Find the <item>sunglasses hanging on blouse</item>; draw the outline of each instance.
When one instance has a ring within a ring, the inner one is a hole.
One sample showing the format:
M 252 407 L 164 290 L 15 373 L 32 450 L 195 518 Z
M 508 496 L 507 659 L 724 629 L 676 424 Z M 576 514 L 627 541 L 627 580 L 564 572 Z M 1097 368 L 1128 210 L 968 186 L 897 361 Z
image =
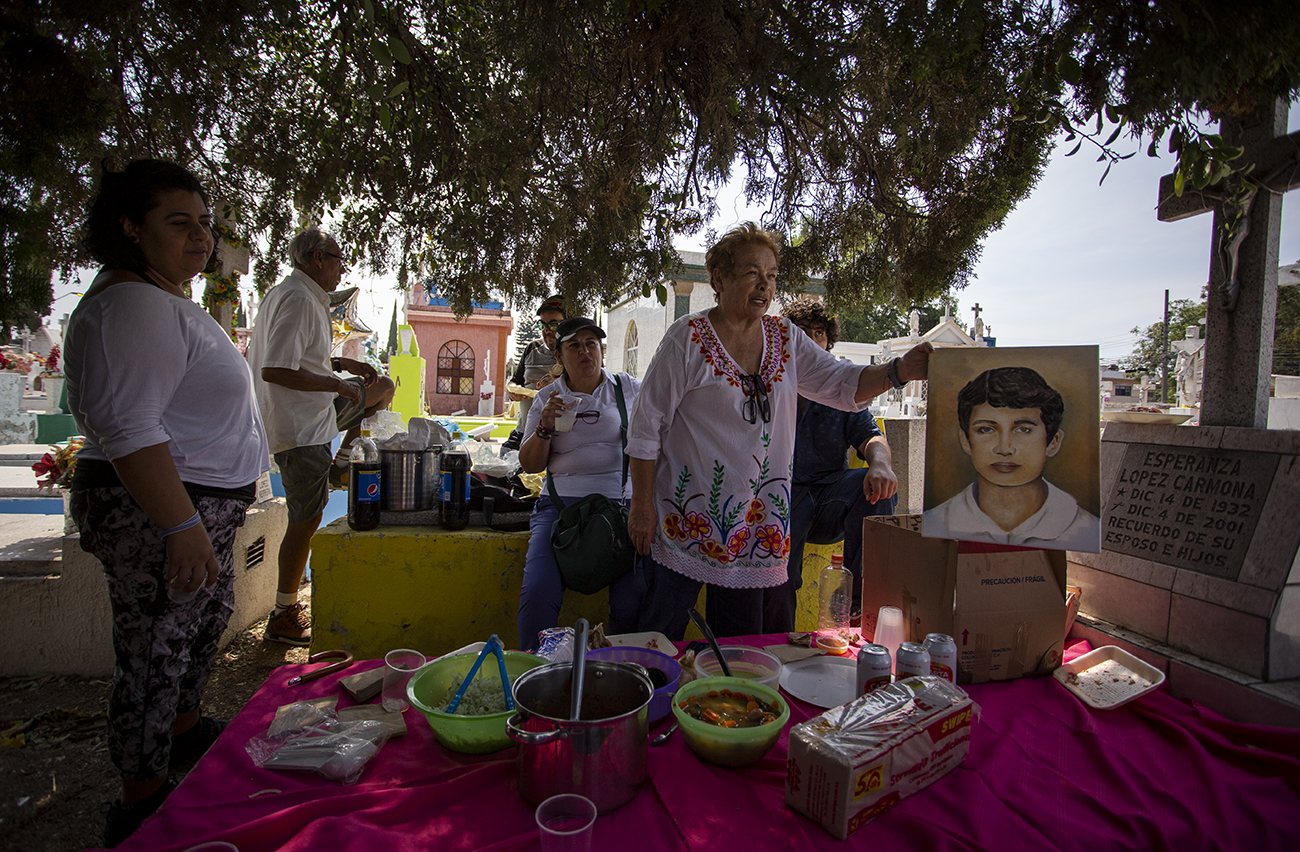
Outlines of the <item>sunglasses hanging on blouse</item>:
M 762 423 L 770 423 L 770 402 L 763 380 L 758 374 L 741 376 L 741 387 L 747 398 L 742 405 L 742 415 L 748 423 L 755 424 L 761 416 Z

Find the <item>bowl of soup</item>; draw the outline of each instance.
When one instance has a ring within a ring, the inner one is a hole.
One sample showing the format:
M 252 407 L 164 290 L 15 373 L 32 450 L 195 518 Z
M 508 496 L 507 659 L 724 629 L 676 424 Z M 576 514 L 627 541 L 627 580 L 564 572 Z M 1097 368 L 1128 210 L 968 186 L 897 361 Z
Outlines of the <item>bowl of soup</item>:
M 773 688 L 778 688 L 782 665 L 781 661 L 771 653 L 759 648 L 743 646 L 722 646 L 720 649 L 730 669 L 731 676 L 755 681 Z M 725 676 L 713 650 L 709 648 L 702 651 L 697 655 L 695 662 L 696 678 L 708 678 Z
M 775 744 L 790 716 L 789 704 L 775 688 L 759 683 L 753 679 L 733 677 L 711 677 L 697 680 L 679 688 L 671 706 L 689 748 L 701 759 L 720 766 L 737 768 L 750 765 L 764 758 Z

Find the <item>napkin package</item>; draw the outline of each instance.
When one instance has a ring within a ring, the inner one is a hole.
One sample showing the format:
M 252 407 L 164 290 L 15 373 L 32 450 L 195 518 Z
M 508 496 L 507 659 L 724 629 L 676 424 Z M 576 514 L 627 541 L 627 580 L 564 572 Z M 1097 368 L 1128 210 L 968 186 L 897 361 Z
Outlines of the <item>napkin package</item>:
M 963 762 L 969 750 L 973 716 L 979 710 L 963 689 L 937 677 L 912 677 L 872 692 L 794 727 L 790 733 L 785 802 L 817 822 L 841 840 L 898 802 L 934 782 Z

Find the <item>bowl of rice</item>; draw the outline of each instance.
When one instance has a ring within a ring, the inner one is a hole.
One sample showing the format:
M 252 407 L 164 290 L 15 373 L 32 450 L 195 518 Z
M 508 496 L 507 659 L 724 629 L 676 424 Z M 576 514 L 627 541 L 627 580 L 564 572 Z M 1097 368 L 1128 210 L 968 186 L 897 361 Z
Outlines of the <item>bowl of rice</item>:
M 505 723 L 513 711 L 507 709 L 497 662 L 490 654 L 484 661 L 454 714 L 446 713 L 446 708 L 475 662 L 477 653 L 469 653 L 443 658 L 427 665 L 414 675 L 408 683 L 407 694 L 411 705 L 421 711 L 444 747 L 460 753 L 481 754 L 498 751 L 514 744 L 505 732 Z M 504 654 L 506 670 L 511 683 L 526 671 L 544 665 L 547 661 L 534 655 L 506 650 Z

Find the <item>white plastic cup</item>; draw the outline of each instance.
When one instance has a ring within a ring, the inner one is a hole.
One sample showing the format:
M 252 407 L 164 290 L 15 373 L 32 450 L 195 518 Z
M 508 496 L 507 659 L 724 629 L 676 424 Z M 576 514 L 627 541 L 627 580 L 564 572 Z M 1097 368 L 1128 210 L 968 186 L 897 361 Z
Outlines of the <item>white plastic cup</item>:
M 891 659 L 896 661 L 898 648 L 906 638 L 903 612 L 899 607 L 887 606 L 879 608 L 873 642 L 878 645 L 882 645 L 890 651 Z
M 565 406 L 564 411 L 556 417 L 555 431 L 562 432 L 571 432 L 576 421 L 577 409 L 581 399 L 572 395 L 561 395 L 561 399 Z
M 396 649 L 386 653 L 381 703 L 383 708 L 391 712 L 404 712 L 409 706 L 406 695 L 406 688 L 411 675 L 425 664 L 425 655 L 410 649 Z
M 575 794 L 560 794 L 544 800 L 536 809 L 535 818 L 540 830 L 542 852 L 589 852 L 597 813 L 595 804 L 585 797 Z

